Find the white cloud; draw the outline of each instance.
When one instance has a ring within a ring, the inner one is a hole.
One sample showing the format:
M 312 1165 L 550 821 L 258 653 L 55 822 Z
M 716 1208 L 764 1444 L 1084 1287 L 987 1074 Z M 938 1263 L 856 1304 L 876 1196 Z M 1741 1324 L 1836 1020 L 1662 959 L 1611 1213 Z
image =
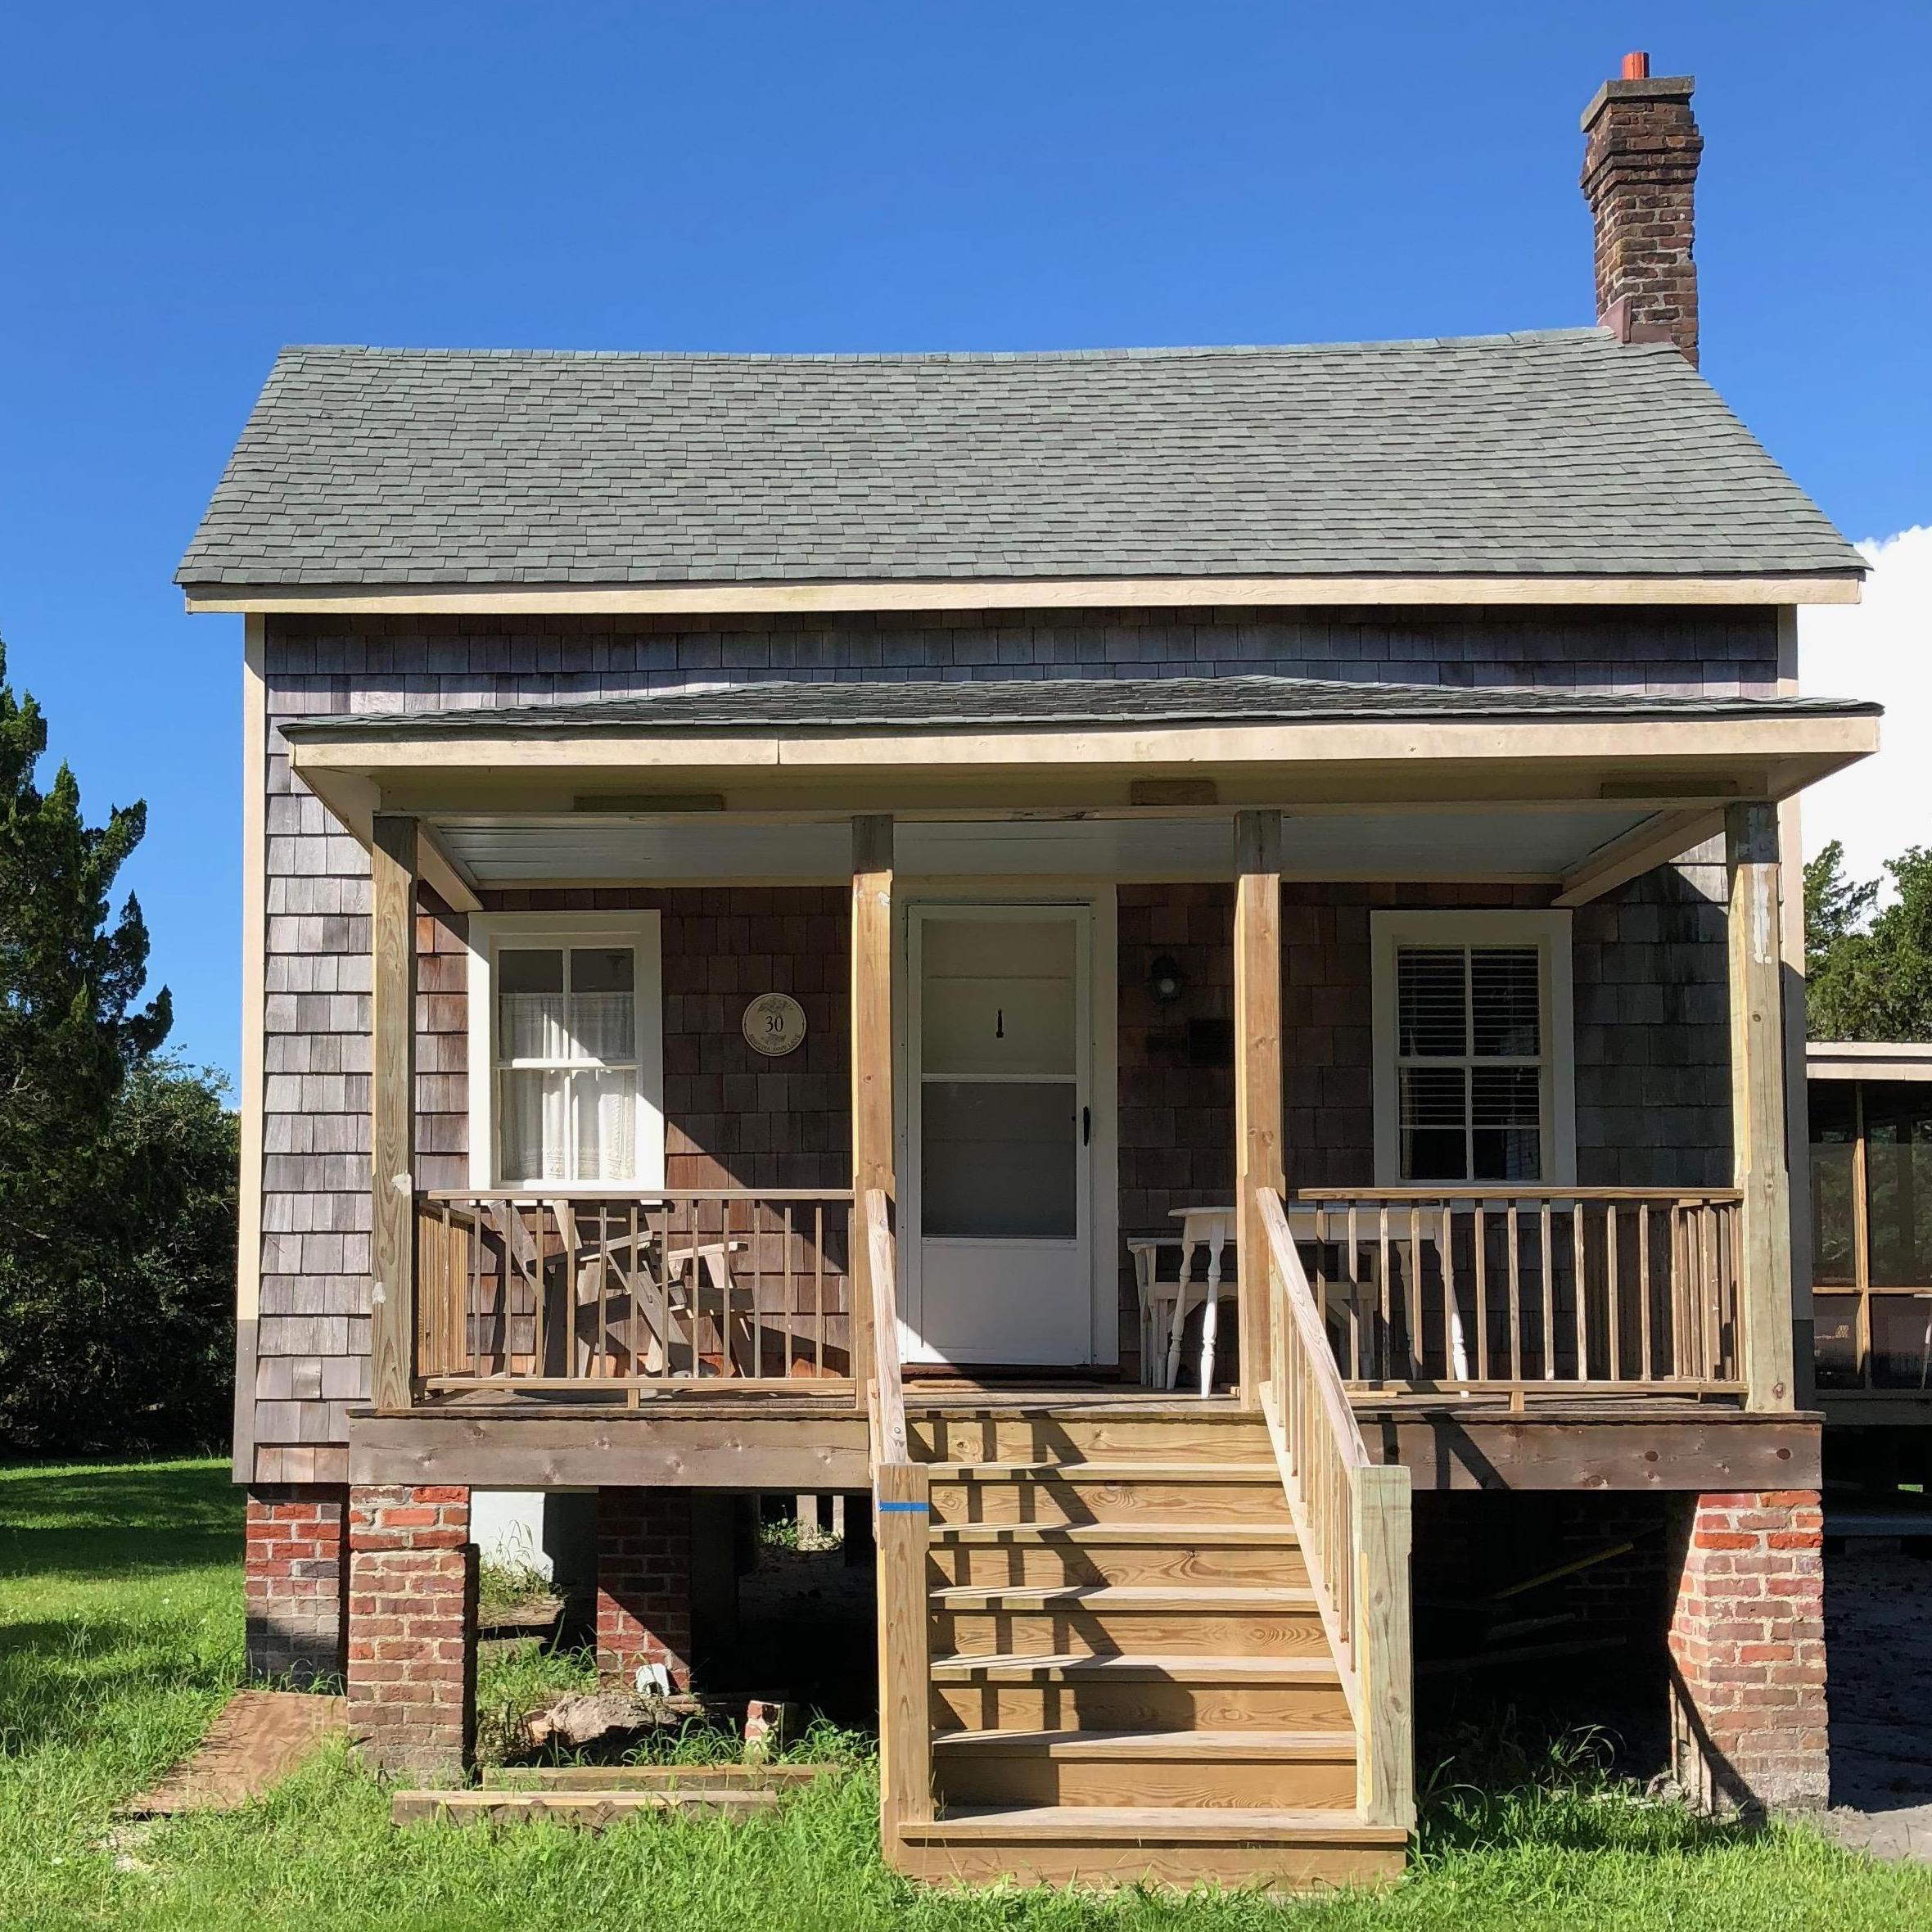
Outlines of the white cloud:
M 1803 850 L 1808 859 L 1834 837 L 1842 841 L 1851 877 L 1880 878 L 1883 862 L 1915 844 L 1932 846 L 1932 526 L 1919 526 L 1858 547 L 1872 566 L 1858 607 L 1805 607 L 1799 618 L 1799 681 L 1804 694 L 1874 698 L 1886 706 L 1877 755 L 1805 792 L 1801 806 Z

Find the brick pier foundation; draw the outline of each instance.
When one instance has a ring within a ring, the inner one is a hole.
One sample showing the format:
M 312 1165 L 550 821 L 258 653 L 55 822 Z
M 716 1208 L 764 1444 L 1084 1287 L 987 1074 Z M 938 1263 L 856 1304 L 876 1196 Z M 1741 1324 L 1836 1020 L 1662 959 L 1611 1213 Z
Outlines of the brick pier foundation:
M 386 1769 L 420 1776 L 448 1776 L 467 1767 L 473 1748 L 476 1552 L 470 1540 L 470 1492 L 461 1486 L 353 1487 L 349 1492 L 349 1605 L 346 1674 L 353 1724 L 363 1749 Z
M 689 1686 L 691 1641 L 692 1492 L 685 1488 L 602 1488 L 598 1497 L 597 1661 L 600 1676 L 630 1683 L 641 1664 L 663 1664 L 678 1690 Z
M 300 1687 L 338 1682 L 344 1669 L 343 1556 L 348 1492 L 344 1486 L 284 1485 L 251 1488 L 247 1495 L 245 1540 L 245 1636 L 246 1669 L 251 1678 L 287 1678 Z
M 1821 1511 L 1816 1492 L 1709 1492 L 1683 1499 L 1674 1528 L 1672 1601 L 1668 1640 L 1672 1685 L 1672 1745 L 1679 1783 L 1709 1808 L 1728 1812 L 1823 1805 L 1828 1794 L 1825 1646 L 1822 1624 Z

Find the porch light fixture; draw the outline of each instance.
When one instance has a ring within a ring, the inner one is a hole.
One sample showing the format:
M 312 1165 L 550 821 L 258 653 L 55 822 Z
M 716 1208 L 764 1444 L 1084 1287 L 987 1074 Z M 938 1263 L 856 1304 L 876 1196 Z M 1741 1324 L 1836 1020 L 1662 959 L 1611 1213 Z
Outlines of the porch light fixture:
M 1171 1005 L 1179 1000 L 1186 991 L 1187 979 L 1178 963 L 1171 955 L 1162 954 L 1153 961 L 1149 968 L 1148 983 L 1149 992 L 1156 1004 L 1165 1007 Z

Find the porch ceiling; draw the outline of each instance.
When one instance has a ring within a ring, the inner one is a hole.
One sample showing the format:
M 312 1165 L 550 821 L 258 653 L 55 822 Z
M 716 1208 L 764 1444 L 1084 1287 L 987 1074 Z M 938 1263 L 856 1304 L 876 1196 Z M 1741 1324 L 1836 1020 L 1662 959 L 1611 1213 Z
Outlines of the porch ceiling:
M 552 818 L 440 823 L 437 831 L 451 855 L 481 887 L 587 881 L 842 881 L 850 874 L 851 830 L 845 820 L 780 824 L 688 815 L 617 820 Z M 1650 815 L 1641 804 L 1625 809 L 1557 810 L 1422 810 L 1289 815 L 1283 833 L 1284 873 L 1308 878 L 1557 882 L 1599 848 L 1631 833 Z M 895 841 L 896 868 L 906 876 L 1176 881 L 1222 881 L 1234 877 L 1232 827 L 1225 814 L 1206 818 L 1090 817 L 1013 822 L 901 821 Z

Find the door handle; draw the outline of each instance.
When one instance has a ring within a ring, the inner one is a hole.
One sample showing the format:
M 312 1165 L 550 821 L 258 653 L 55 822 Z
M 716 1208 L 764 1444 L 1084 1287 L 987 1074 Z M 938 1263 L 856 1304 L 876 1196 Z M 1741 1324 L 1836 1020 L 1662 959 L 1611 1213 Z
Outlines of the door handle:
M 1083 1105 L 1081 1111 L 1081 1142 L 1084 1148 L 1090 1144 L 1091 1107 Z

